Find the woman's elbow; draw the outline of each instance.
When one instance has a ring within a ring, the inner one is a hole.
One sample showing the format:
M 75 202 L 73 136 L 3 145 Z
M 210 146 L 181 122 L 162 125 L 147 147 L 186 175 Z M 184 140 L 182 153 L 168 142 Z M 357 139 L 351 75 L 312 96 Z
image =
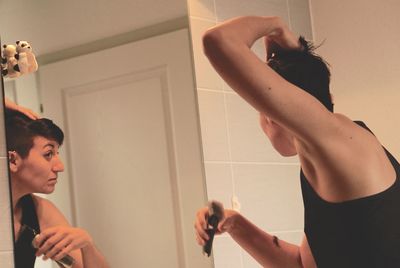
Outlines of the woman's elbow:
M 204 54 L 209 58 L 216 54 L 216 52 L 220 49 L 224 39 L 223 37 L 223 33 L 217 28 L 211 28 L 205 32 L 202 39 L 203 47 Z

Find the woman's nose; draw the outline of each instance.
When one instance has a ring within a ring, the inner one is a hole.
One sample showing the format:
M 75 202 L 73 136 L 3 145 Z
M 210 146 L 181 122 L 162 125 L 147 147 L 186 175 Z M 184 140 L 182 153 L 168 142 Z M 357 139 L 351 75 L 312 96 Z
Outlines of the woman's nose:
M 57 159 L 53 167 L 53 170 L 57 172 L 61 172 L 64 171 L 64 165 L 60 158 L 57 158 Z

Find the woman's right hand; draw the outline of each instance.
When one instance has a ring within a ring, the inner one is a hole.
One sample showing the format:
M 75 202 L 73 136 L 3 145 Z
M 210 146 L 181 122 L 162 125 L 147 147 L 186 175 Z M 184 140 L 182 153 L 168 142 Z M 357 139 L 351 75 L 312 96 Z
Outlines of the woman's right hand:
M 55 226 L 44 230 L 37 236 L 36 236 L 34 241 L 38 248 L 35 256 L 45 255 L 43 257 L 44 260 L 50 259 L 57 260 L 57 261 L 61 259 L 71 252 L 78 249 L 82 249 L 88 246 L 93 246 L 93 241 L 90 235 L 84 230 L 80 228 L 76 228 L 68 226 Z
M 196 232 L 196 238 L 199 245 L 204 246 L 209 237 L 206 231 L 207 227 L 207 220 L 209 216 L 209 207 L 204 207 L 197 211 L 194 227 Z M 218 229 L 216 230 L 216 234 L 220 234 L 225 232 L 229 233 L 233 231 L 235 225 L 235 221 L 239 213 L 233 210 L 229 209 L 224 209 L 224 217 L 220 221 L 218 225 Z

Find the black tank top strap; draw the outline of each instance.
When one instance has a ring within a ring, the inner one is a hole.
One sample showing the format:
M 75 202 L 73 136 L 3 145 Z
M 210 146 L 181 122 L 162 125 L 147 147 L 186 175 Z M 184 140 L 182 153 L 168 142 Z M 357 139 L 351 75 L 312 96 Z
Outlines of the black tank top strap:
M 21 225 L 26 225 L 30 227 L 36 231 L 38 233 L 40 232 L 40 228 L 36 210 L 34 202 L 32 195 L 28 194 L 21 198 L 20 202 L 22 210 L 22 216 Z
M 32 247 L 32 241 L 36 234 L 40 233 L 40 228 L 38 219 L 36 209 L 32 195 L 29 194 L 22 197 L 19 201 L 20 206 L 22 211 L 21 228 L 18 238 L 15 244 L 15 268 L 33 268 L 35 263 L 36 258 L 35 254 L 36 250 Z
M 400 173 L 400 165 L 398 162 L 390 152 L 383 146 L 382 146 L 385 151 L 385 152 L 388 157 L 388 158 L 393 166 L 396 172 L 396 179 L 395 184 L 397 184 L 399 179 Z M 374 133 L 368 128 L 364 122 L 360 121 L 354 121 L 354 123 L 355 123 L 367 130 L 374 135 Z
M 368 131 L 374 135 L 374 134 L 367 126 L 363 121 L 361 121 L 355 120 L 357 121 L 352 121 L 355 123 Z

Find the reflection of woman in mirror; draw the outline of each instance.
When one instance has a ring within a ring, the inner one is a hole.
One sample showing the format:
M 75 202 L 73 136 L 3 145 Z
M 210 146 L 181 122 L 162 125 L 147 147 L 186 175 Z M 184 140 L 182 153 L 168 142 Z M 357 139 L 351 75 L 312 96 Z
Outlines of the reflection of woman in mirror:
M 74 268 L 81 267 L 87 268 L 91 267 L 95 268 L 108 267 L 104 258 L 94 245 L 92 238 L 85 230 L 71 226 L 57 207 L 50 201 L 34 194 L 34 193 L 49 194 L 54 191 L 57 181 L 58 173 L 63 171 L 64 167 L 58 152 L 64 137 L 62 130 L 50 120 L 46 119 L 33 120 L 18 111 L 6 109 L 6 120 L 7 142 L 11 182 L 13 213 L 14 219 L 16 268 L 33 268 L 36 256 L 41 256 L 45 259 L 59 260 L 68 254 L 75 259 Z M 37 251 L 31 246 L 33 236 L 26 236 L 25 232 L 32 230 L 40 234 L 33 240 L 39 247 Z
M 225 215 L 219 225 L 219 232 L 228 232 L 236 242 L 265 267 L 400 267 L 400 185 L 398 177 L 400 165 L 382 146 L 378 140 L 362 122 L 354 122 L 344 115 L 334 113 L 329 91 L 330 72 L 325 62 L 313 52 L 312 46 L 303 39 L 294 35 L 279 17 L 240 17 L 221 24 L 209 30 L 203 38 L 205 53 L 219 74 L 238 94 L 261 113 L 260 121 L 262 128 L 277 152 L 284 156 L 298 155 L 301 166 L 301 181 L 305 212 L 305 236 L 300 246 L 287 243 L 261 230 L 234 210 L 225 210 Z M 198 211 L 195 225 L 199 244 L 203 245 L 208 238 L 206 230 L 207 207 Z M 264 38 L 267 52 L 267 64 L 259 59 L 249 48 L 258 38 Z

